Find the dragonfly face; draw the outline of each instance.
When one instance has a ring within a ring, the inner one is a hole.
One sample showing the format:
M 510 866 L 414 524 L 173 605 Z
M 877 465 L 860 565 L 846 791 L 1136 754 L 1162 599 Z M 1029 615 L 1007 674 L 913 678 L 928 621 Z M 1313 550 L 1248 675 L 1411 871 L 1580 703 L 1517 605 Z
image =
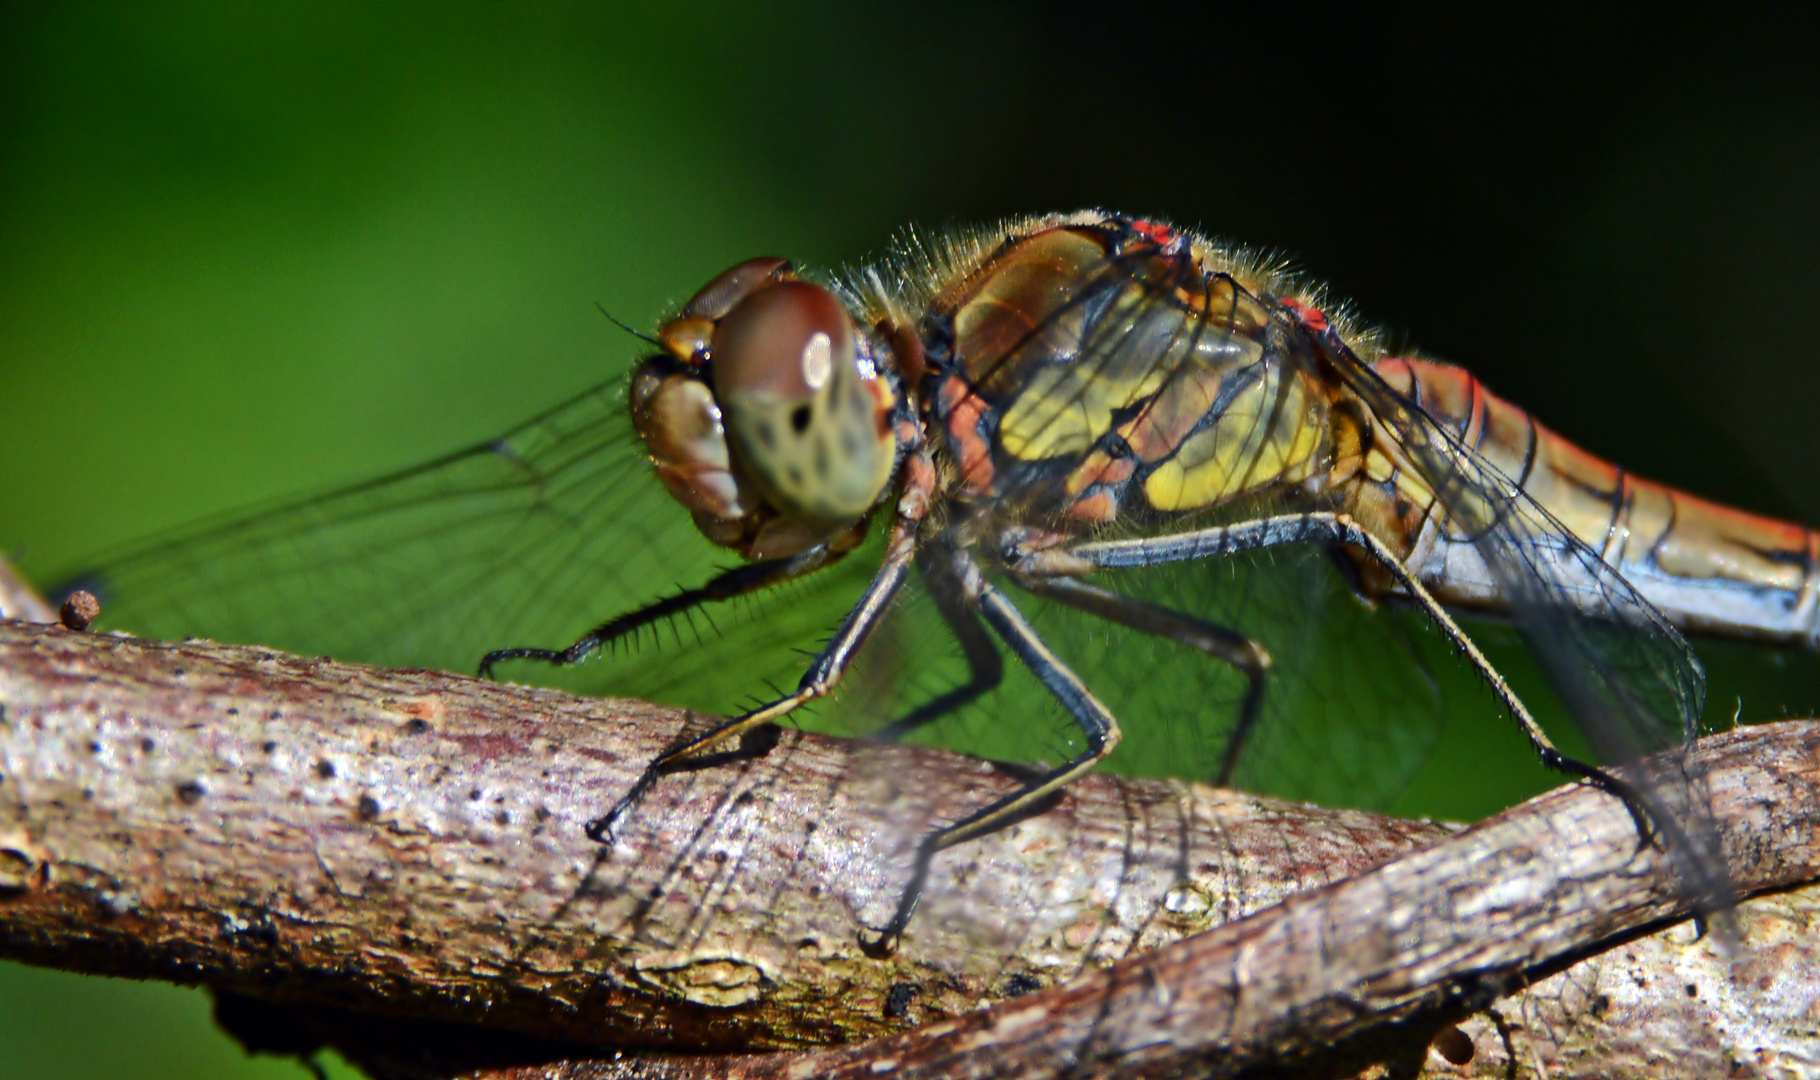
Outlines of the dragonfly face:
M 797 555 L 858 526 L 879 502 L 894 471 L 899 449 L 891 418 L 900 396 L 839 303 L 825 288 L 796 279 L 787 262 L 766 257 L 738 265 L 705 286 L 658 334 L 667 353 L 643 362 L 633 375 L 629 399 L 635 428 L 649 451 L 659 477 L 708 538 L 753 560 Z

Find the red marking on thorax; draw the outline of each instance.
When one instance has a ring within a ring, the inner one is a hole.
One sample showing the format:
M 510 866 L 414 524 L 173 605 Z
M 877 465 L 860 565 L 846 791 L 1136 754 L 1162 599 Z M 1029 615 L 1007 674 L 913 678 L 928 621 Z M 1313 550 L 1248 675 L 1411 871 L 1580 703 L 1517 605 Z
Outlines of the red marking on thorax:
M 1110 492 L 1105 490 L 1097 490 L 1073 502 L 1068 508 L 1066 513 L 1069 519 L 1090 524 L 1102 524 L 1110 522 L 1117 517 L 1118 510 L 1117 503 Z
M 1147 237 L 1159 245 L 1167 245 L 1175 239 L 1175 231 L 1167 224 L 1142 220 L 1131 221 L 1131 229 Z
M 988 407 L 959 376 L 950 375 L 941 385 L 939 392 L 942 403 L 948 408 L 947 427 L 957 452 L 964 485 L 977 494 L 993 495 L 994 471 L 989 447 L 979 432 L 979 422 Z
M 1330 327 L 1324 313 L 1312 306 L 1291 298 L 1279 297 L 1278 302 L 1281 306 L 1296 316 L 1297 319 L 1310 329 L 1317 332 L 1326 332 Z

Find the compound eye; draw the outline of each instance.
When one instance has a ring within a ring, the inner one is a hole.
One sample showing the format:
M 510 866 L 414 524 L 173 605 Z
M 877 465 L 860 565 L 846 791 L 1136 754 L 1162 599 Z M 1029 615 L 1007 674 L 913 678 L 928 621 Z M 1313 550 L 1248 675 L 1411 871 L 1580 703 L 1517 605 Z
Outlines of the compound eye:
M 717 396 L 755 395 L 775 401 L 806 402 L 824 389 L 831 380 L 836 363 L 854 366 L 854 345 L 848 316 L 833 296 L 819 286 L 799 281 L 781 283 L 750 295 L 716 324 L 710 352 Z
M 789 261 L 776 257 L 760 257 L 745 261 L 721 273 L 696 293 L 685 305 L 682 314 L 685 318 L 718 319 L 725 315 L 750 293 L 772 281 L 784 280 L 793 275 Z
M 848 524 L 871 508 L 883 491 L 895 453 L 895 441 L 880 422 L 877 406 L 857 359 L 851 320 L 839 303 L 826 289 L 804 281 L 785 281 L 746 295 L 716 326 L 709 351 L 712 382 L 736 459 L 776 510 L 817 530 Z

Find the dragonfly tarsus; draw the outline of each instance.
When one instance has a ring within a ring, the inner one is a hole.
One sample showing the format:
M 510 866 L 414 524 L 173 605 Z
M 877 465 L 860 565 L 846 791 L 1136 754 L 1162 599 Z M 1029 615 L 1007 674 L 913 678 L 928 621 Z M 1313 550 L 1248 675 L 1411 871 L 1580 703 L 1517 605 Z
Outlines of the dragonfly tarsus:
M 774 723 L 803 704 L 830 692 L 839 682 L 853 658 L 889 610 L 904 581 L 915 550 L 913 539 L 918 519 L 900 515 L 884 561 L 869 586 L 829 640 L 816 655 L 801 678 L 796 691 L 676 743 L 648 764 L 630 789 L 605 816 L 588 825 L 588 836 L 600 842 L 611 840 L 616 822 L 636 807 L 660 777 L 700 764 L 705 754 L 735 738 Z
M 603 623 L 563 649 L 520 647 L 495 650 L 484 655 L 478 667 L 479 677 L 491 679 L 495 665 L 506 660 L 529 659 L 561 666 L 579 662 L 607 644 L 642 628 L 708 603 L 728 600 L 763 590 L 823 568 L 840 559 L 847 551 L 825 543 L 801 554 L 739 566 L 720 573 L 698 588 L 685 590 Z
M 1665 826 L 1663 812 L 1633 786 L 1607 771 L 1559 751 L 1501 675 L 1447 611 L 1383 542 L 1342 513 L 1311 512 L 1265 518 L 1230 526 L 1221 526 L 1161 537 L 1085 543 L 1060 550 L 1058 562 L 1077 559 L 1102 568 L 1136 567 L 1222 556 L 1287 543 L 1321 542 L 1345 544 L 1364 550 L 1404 588 L 1411 599 L 1478 672 L 1519 725 L 1544 767 L 1591 782 L 1621 799 L 1637 824 L 1643 845 Z M 1051 556 L 1041 552 L 1030 561 L 1038 565 Z
M 912 872 L 891 918 L 868 939 L 862 933 L 859 946 L 870 956 L 881 957 L 893 953 L 919 902 L 934 856 L 948 847 L 997 831 L 1093 768 L 1116 748 L 1121 736 L 1116 718 L 1048 647 L 1024 617 L 1004 595 L 985 581 L 977 565 L 965 552 L 950 546 L 947 550 L 968 598 L 989 626 L 1071 714 L 1085 737 L 1087 747 L 1067 763 L 1039 774 L 1018 788 L 948 825 L 932 830 L 919 841 Z

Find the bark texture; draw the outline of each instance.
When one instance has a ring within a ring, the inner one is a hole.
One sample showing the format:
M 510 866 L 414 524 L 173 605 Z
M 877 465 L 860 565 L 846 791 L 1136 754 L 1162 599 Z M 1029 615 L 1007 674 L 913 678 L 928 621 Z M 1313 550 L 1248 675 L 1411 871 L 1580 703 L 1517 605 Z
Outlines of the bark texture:
M 922 910 L 892 960 L 863 957 L 856 934 L 888 916 L 922 830 L 1014 784 L 1004 768 L 927 749 L 878 747 L 785 732 L 769 753 L 665 779 L 609 849 L 588 843 L 581 831 L 693 717 L 674 710 L 480 682 L 442 673 L 377 669 L 202 642 L 165 643 L 0 622 L 0 954 L 56 967 L 181 981 L 293 1006 L 299 1024 L 385 1075 L 447 1075 L 482 1064 L 496 1077 L 878 1075 L 887 1061 L 902 1075 L 1230 1075 L 1294 1063 L 1315 1075 L 1391 1060 L 1448 1074 L 1658 1075 L 1797 1072 L 1817 1062 L 1815 893 L 1790 891 L 1746 904 L 1738 963 L 1676 926 L 1553 975 L 1595 944 L 1675 918 L 1674 890 L 1619 802 L 1571 785 L 1469 831 L 1301 806 L 1194 785 L 1089 777 L 1046 813 L 940 857 Z M 1787 888 L 1820 875 L 1814 830 L 1820 727 L 1789 723 L 1731 733 L 1704 746 L 1738 881 L 1753 890 Z M 578 1061 L 560 1041 L 619 1046 L 640 1054 Z M 795 1051 L 730 1057 L 650 1056 L 651 1051 Z M 515 1033 L 487 1043 L 449 1021 Z

